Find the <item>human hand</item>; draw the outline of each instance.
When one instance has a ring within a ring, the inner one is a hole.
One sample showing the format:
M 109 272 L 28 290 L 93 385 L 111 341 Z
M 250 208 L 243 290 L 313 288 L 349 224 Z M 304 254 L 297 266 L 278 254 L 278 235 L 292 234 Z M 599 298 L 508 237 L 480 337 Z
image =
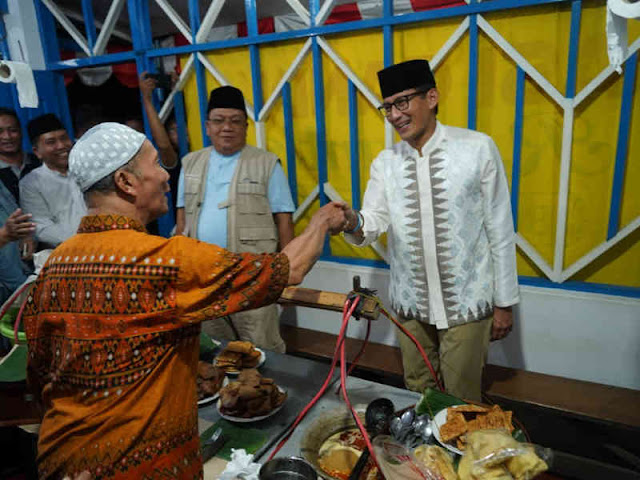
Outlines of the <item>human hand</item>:
M 18 208 L 8 217 L 5 223 L 1 228 L 8 241 L 13 241 L 32 235 L 35 231 L 35 224 L 31 222 L 32 214 L 24 214 L 20 208 Z
M 358 216 L 358 212 L 352 209 L 353 208 L 349 208 L 345 211 L 345 215 L 347 222 L 343 230 L 353 233 L 356 233 L 353 231 L 358 225 L 359 220 Z
M 312 223 L 323 223 L 327 225 L 328 230 L 331 235 L 335 235 L 341 232 L 347 223 L 345 212 L 348 206 L 345 202 L 331 202 L 320 208 L 313 216 L 311 220 Z
M 148 72 L 144 71 L 139 78 L 139 87 L 143 97 L 150 100 L 152 97 L 152 93 L 155 88 L 157 88 L 157 82 L 154 78 L 148 77 Z
M 499 307 L 495 306 L 493 310 L 493 317 L 491 337 L 491 341 L 498 340 L 506 337 L 511 332 L 513 325 L 513 316 L 512 307 Z

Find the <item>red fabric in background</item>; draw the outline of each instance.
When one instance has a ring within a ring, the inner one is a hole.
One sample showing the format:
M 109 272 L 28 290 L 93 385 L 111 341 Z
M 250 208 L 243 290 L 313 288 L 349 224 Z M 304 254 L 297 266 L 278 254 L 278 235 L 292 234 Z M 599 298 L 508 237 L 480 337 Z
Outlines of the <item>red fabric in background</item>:
M 345 4 L 334 7 L 331 13 L 325 22 L 326 25 L 330 24 L 341 23 L 360 20 L 362 19 L 357 3 L 358 2 L 353 3 Z
M 275 23 L 273 17 L 269 17 L 258 20 L 258 33 L 260 34 L 275 33 Z M 248 36 L 248 30 L 246 22 L 242 22 L 237 24 L 237 31 L 238 37 L 244 37 Z
M 449 7 L 463 5 L 467 3 L 463 0 L 410 0 L 412 7 L 414 11 L 421 11 Z
M 135 61 L 125 63 L 111 65 L 113 73 L 119 82 L 129 88 L 137 88 L 139 84 Z M 106 47 L 106 53 L 115 53 L 131 51 L 131 47 L 115 45 L 111 45 Z M 61 60 L 77 59 L 77 53 L 72 51 L 64 50 L 60 52 Z M 64 72 L 64 81 L 66 86 L 71 82 L 76 74 L 76 70 L 69 70 Z

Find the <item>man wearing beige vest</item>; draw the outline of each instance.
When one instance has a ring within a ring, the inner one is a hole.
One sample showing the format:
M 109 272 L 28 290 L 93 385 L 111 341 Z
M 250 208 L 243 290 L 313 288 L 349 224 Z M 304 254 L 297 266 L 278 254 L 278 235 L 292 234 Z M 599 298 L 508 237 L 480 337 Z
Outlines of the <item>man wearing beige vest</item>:
M 269 253 L 281 250 L 294 236 L 292 213 L 295 209 L 288 184 L 278 158 L 274 154 L 246 144 L 247 117 L 243 93 L 235 87 L 225 86 L 213 90 L 210 95 L 206 127 L 212 146 L 191 153 L 184 157 L 178 186 L 176 234 L 181 234 L 223 247 L 235 252 Z M 260 347 L 280 352 L 285 352 L 285 345 L 280 334 L 278 310 L 275 304 L 262 308 L 238 313 L 225 318 L 203 323 L 203 331 L 218 339 L 238 339 L 250 341 Z

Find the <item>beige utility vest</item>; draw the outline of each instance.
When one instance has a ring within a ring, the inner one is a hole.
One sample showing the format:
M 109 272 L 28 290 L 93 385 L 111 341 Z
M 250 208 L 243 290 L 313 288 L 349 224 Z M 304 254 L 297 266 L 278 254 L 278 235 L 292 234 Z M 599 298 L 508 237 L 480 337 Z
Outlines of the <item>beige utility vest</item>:
M 243 149 L 237 163 L 229 189 L 227 202 L 218 203 L 218 208 L 228 208 L 227 215 L 228 232 L 227 247 L 230 251 L 258 253 L 276 252 L 278 239 L 276 226 L 274 222 L 267 195 L 270 176 L 278 160 L 276 155 L 258 148 L 246 145 Z M 182 169 L 184 173 L 184 203 L 186 226 L 184 234 L 197 239 L 197 229 L 207 182 L 209 160 L 213 146 L 186 155 L 182 161 Z

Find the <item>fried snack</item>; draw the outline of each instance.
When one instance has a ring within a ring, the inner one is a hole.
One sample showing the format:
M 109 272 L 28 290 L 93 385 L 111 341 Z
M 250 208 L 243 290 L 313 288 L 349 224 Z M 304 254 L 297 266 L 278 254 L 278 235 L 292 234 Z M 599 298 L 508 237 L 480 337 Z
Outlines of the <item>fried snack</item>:
M 512 422 L 512 411 L 505 411 L 501 410 L 499 406 L 495 405 L 490 412 L 486 415 L 487 421 L 487 428 L 500 429 L 504 429 L 512 432 L 514 429 Z
M 442 441 L 449 442 L 463 434 L 467 431 L 467 422 L 462 414 L 449 409 L 447 410 L 447 422 L 440 427 L 440 434 Z
M 414 450 L 414 454 L 418 460 L 422 462 L 429 470 L 443 480 L 457 480 L 458 478 L 454 468 L 452 458 L 445 450 L 438 446 L 420 445 Z
M 496 429 L 503 429 L 509 432 L 513 432 L 514 428 L 512 421 L 512 412 L 502 410 L 500 406 L 495 405 L 490 408 L 474 405 L 461 405 L 463 406 L 449 407 L 447 410 L 447 422 L 440 427 L 440 436 L 442 441 L 452 444 L 455 444 L 458 449 L 463 450 L 466 448 L 466 440 L 465 435 L 470 432 L 474 432 L 479 430 Z
M 244 418 L 250 418 L 265 415 L 281 405 L 286 398 L 286 393 L 281 392 L 272 379 L 262 377 L 256 369 L 248 369 L 241 372 L 236 382 L 232 382 L 228 385 L 220 390 L 220 410 L 222 414 Z
M 260 360 L 261 352 L 255 348 L 251 342 L 239 341 L 231 341 L 216 358 L 215 365 L 227 372 L 234 372 L 239 371 L 244 368 L 253 368 L 257 366 Z
M 471 455 L 465 454 L 460 460 L 457 473 L 460 479 L 461 480 L 513 480 L 513 478 L 507 470 L 507 469 L 502 466 L 491 467 L 486 469 L 479 473 L 472 473 L 474 460 Z
M 197 369 L 198 375 L 196 380 L 197 388 L 198 400 L 214 396 L 221 388 L 224 378 L 224 372 L 220 369 L 206 362 L 200 361 Z
M 245 355 L 247 355 L 253 351 L 254 351 L 254 346 L 251 342 L 245 341 L 230 341 L 226 346 L 225 350 L 229 352 L 236 352 Z
M 514 457 L 506 461 L 506 466 L 511 473 L 515 480 L 528 480 L 545 471 L 549 468 L 546 462 L 536 455 L 535 450 L 531 447 L 526 447 L 526 453 Z
M 468 448 L 461 460 L 458 469 L 458 474 L 461 480 L 482 480 L 499 479 L 530 480 L 540 473 L 548 469 L 548 465 L 535 452 L 531 445 L 519 443 L 505 430 L 498 430 L 494 429 L 477 431 L 467 434 Z

